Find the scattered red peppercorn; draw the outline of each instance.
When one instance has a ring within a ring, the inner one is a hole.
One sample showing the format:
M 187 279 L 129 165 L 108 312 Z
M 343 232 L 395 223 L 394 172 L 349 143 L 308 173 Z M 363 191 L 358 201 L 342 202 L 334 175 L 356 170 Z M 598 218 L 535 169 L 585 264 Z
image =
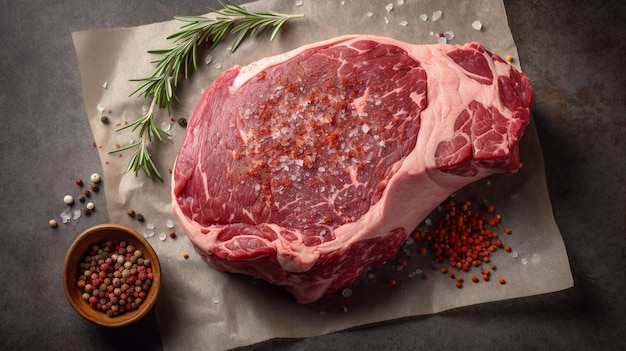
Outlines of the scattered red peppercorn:
M 176 238 L 176 233 L 174 231 L 170 231 L 169 236 L 172 238 Z
M 189 256 L 187 252 L 184 252 L 182 255 L 184 259 L 188 259 Z
M 500 278 L 499 281 L 500 284 L 505 284 L 506 282 L 504 278 Z
M 441 204 L 438 211 L 433 214 L 436 218 L 429 218 L 425 220 L 425 225 L 429 228 L 427 232 L 423 230 L 418 230 L 412 233 L 412 239 L 419 243 L 417 250 L 421 255 L 432 251 L 434 263 L 433 270 L 438 270 L 443 274 L 449 274 L 450 278 L 454 279 L 456 284 L 464 284 L 460 272 L 469 272 L 476 268 L 480 269 L 480 274 L 468 275 L 475 284 L 482 278 L 485 282 L 490 280 L 490 271 L 481 267 L 488 265 L 493 271 L 497 266 L 491 262 L 491 254 L 501 248 L 511 252 L 510 246 L 504 245 L 496 230 L 503 217 L 496 210 L 495 206 L 486 202 L 481 196 L 475 196 L 473 200 L 458 200 L 452 197 Z M 507 234 L 512 234 L 511 229 L 507 227 L 502 231 Z M 399 264 L 404 265 L 404 260 L 400 260 Z M 440 264 L 446 262 L 446 267 Z M 451 271 L 450 267 L 455 270 Z
M 83 182 L 81 178 L 77 178 L 76 177 L 75 182 L 78 186 L 82 186 L 83 184 Z
M 393 286 L 397 285 L 397 281 L 395 279 L 391 279 L 389 282 L 390 285 Z

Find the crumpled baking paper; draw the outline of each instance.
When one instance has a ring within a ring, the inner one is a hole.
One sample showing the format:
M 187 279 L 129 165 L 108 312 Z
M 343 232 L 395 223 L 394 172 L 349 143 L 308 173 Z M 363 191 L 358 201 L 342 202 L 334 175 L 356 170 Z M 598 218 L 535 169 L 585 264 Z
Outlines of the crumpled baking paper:
M 271 44 L 265 32 L 243 43 L 235 53 L 229 52 L 230 42 L 221 43 L 212 53 L 199 56 L 200 68 L 176 90 L 183 104 L 174 106 L 170 117 L 165 110 L 157 112 L 158 124 L 172 134 L 164 143 L 152 142 L 150 149 L 165 182 L 149 179 L 143 174 L 123 173 L 132 152 L 108 153 L 137 139 L 131 131 L 118 132 L 114 130 L 142 116 L 151 100 L 128 96 L 139 84 L 128 80 L 149 75 L 153 68 L 148 50 L 167 48 L 172 44 L 164 38 L 178 30 L 182 23 L 175 20 L 130 28 L 100 29 L 72 33 L 78 57 L 86 113 L 104 170 L 104 189 L 111 222 L 133 226 L 146 236 L 157 252 L 162 263 L 163 282 L 156 312 L 164 349 L 226 349 L 256 343 L 273 338 L 309 337 L 367 324 L 404 317 L 434 313 L 467 305 L 552 292 L 572 287 L 573 281 L 563 241 L 553 217 L 544 174 L 543 158 L 534 123 L 529 126 L 521 143 L 521 156 L 524 166 L 517 174 L 494 176 L 471 185 L 453 195 L 460 199 L 479 195 L 496 206 L 504 225 L 513 229 L 513 234 L 501 236 L 513 248 L 512 252 L 497 251 L 490 257 L 507 284 L 501 285 L 495 281 L 472 284 L 466 274 L 464 289 L 457 289 L 449 277 L 434 270 L 431 257 L 418 254 L 418 243 L 409 241 L 387 265 L 372 269 L 347 289 L 309 305 L 301 305 L 280 288 L 248 277 L 218 272 L 209 267 L 196 253 L 171 210 L 170 172 L 185 130 L 175 122 L 179 118 L 189 118 L 202 93 L 220 73 L 236 64 L 243 66 L 263 57 L 278 54 L 303 45 L 345 34 L 371 34 L 390 37 L 411 43 L 425 44 L 438 43 L 441 34 L 453 45 L 477 40 L 493 53 L 514 58 L 511 64 L 520 68 L 515 45 L 509 29 L 503 2 L 499 0 L 436 1 L 432 0 L 381 1 L 369 0 L 309 0 L 295 1 L 262 0 L 245 5 L 249 10 L 270 10 L 290 14 L 302 13 L 306 18 L 290 21 Z M 126 215 L 130 208 L 145 216 L 142 223 Z M 102 124 L 100 116 L 108 116 L 109 124 Z M 392 278 L 398 283 L 394 286 L 388 284 Z M 406 267 L 397 263 L 406 260 Z M 172 230 L 177 238 L 168 236 Z

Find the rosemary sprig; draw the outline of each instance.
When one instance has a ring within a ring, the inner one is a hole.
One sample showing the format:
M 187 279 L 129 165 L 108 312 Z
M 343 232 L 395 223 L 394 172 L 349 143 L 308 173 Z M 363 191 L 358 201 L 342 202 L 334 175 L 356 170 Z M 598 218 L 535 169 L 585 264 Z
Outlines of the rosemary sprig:
M 150 76 L 130 80 L 143 83 L 129 95 L 147 98 L 152 97 L 152 102 L 149 109 L 143 116 L 132 123 L 118 129 L 116 131 L 129 129 L 133 132 L 138 131 L 139 141 L 130 145 L 108 152 L 110 154 L 136 148 L 124 172 L 133 171 L 136 176 L 141 169 L 149 178 L 154 174 L 159 180 L 164 181 L 154 163 L 148 150 L 148 144 L 154 139 L 162 140 L 162 134 L 169 136 L 169 133 L 157 127 L 155 121 L 155 107 L 166 108 L 171 115 L 171 101 L 181 102 L 174 92 L 174 88 L 178 86 L 181 75 L 188 79 L 190 65 L 197 72 L 197 50 L 205 43 L 209 43 L 209 51 L 213 49 L 231 34 L 236 35 L 230 49 L 234 53 L 246 37 L 252 38 L 258 33 L 268 28 L 273 28 L 269 38 L 271 42 L 285 23 L 290 19 L 304 17 L 304 15 L 289 15 L 268 11 L 253 12 L 237 5 L 220 1 L 221 9 L 216 10 L 210 9 L 215 14 L 211 16 L 174 16 L 176 20 L 187 23 L 180 27 L 180 31 L 166 38 L 173 41 L 174 46 L 168 49 L 147 51 L 148 53 L 163 56 L 159 60 L 153 61 L 156 65 Z

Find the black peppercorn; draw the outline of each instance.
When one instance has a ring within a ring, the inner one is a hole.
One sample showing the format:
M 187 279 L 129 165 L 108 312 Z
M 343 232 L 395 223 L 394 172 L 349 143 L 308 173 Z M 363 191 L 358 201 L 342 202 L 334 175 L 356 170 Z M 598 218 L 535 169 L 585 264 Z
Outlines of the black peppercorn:
M 109 122 L 109 120 L 107 116 L 102 116 L 101 119 L 100 119 L 103 124 L 108 124 Z
M 180 126 L 184 128 L 185 127 L 187 126 L 187 121 L 186 119 L 181 117 L 181 118 L 177 119 L 179 120 L 177 121 Z

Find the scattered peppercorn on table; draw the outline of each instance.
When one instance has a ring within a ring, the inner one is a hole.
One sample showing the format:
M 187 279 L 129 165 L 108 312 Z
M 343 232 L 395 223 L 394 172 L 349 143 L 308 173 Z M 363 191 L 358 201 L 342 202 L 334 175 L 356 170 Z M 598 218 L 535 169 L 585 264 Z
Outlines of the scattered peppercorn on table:
M 224 317 L 242 322 L 262 313 L 277 323 L 276 339 L 244 347 L 251 350 L 334 349 L 359 348 L 366 343 L 370 349 L 476 349 L 491 345 L 508 349 L 625 349 L 626 343 L 621 339 L 626 302 L 621 297 L 625 287 L 624 169 L 624 129 L 623 80 L 616 57 L 623 57 L 623 5 L 617 1 L 593 3 L 504 1 L 509 23 L 519 54 L 503 55 L 512 64 L 520 63 L 536 89 L 533 116 L 545 163 L 545 175 L 555 219 L 567 250 L 575 286 L 554 293 L 466 306 L 433 315 L 389 321 L 308 338 L 285 339 L 298 324 L 283 318 L 285 307 L 256 306 L 254 311 L 238 309 L 229 290 L 219 297 L 201 294 L 207 287 L 191 279 L 180 287 L 176 275 L 180 267 L 195 265 L 199 258 L 177 226 L 163 226 L 149 240 L 157 249 L 174 242 L 178 251 L 162 263 L 163 281 L 157 308 L 135 323 L 111 330 L 86 321 L 71 308 L 64 295 L 61 279 L 64 256 L 77 234 L 94 225 L 111 221 L 101 152 L 85 116 L 85 98 L 71 32 L 94 29 L 125 28 L 170 20 L 174 15 L 201 14 L 219 6 L 216 0 L 167 2 L 110 0 L 80 5 L 65 0 L 56 4 L 35 0 L 28 2 L 9 2 L 3 6 L 2 38 L 4 70 L 0 84 L 5 127 L 0 128 L 4 166 L 0 176 L 0 191 L 5 226 L 0 247 L 0 296 L 4 302 L 0 326 L 0 349 L 74 349 L 85 345 L 94 350 L 136 349 L 147 350 L 172 349 L 172 340 L 193 339 L 197 325 L 208 326 Z M 317 308 L 315 320 L 352 318 L 355 313 L 366 316 L 380 312 L 403 298 L 408 283 L 442 282 L 458 296 L 471 297 L 474 290 L 485 286 L 497 291 L 516 288 L 520 277 L 507 274 L 507 262 L 515 261 L 520 267 L 541 267 L 543 257 L 525 256 L 521 248 L 528 244 L 516 219 L 526 213 L 515 213 L 516 197 L 505 203 L 492 201 L 498 194 L 475 193 L 442 205 L 441 213 L 455 217 L 459 224 L 483 235 L 450 237 L 419 230 L 411 237 L 410 256 L 404 251 L 383 271 L 362 277 L 381 284 L 387 293 L 370 300 L 370 308 L 357 310 L 354 304 L 363 294 L 358 289 L 344 290 L 337 295 L 338 310 Z M 422 1 L 419 13 L 403 14 L 402 8 L 419 2 L 388 0 L 370 8 L 352 9 L 341 23 L 304 23 L 313 33 L 324 27 L 374 23 L 433 31 L 433 41 L 452 37 L 445 26 L 455 15 L 441 4 L 432 8 Z M 155 221 L 142 207 L 123 206 L 119 210 L 127 223 L 142 228 Z M 489 7 L 463 20 L 470 29 L 480 19 L 480 32 L 489 33 Z M 170 308 L 184 306 L 217 311 L 215 315 L 189 323 L 186 309 Z M 218 274 L 219 279 L 229 281 L 228 289 L 250 290 L 250 280 Z M 300 14 L 313 0 L 283 2 L 278 10 Z M 275 290 L 254 286 L 257 295 L 250 298 L 289 299 Z M 120 116 L 105 109 L 97 122 L 113 130 Z M 262 46 L 282 45 L 299 23 L 287 28 L 270 44 L 261 36 Z M 115 41 L 93 43 L 93 52 L 100 47 L 131 47 L 139 43 Z M 340 13 L 357 2 L 351 0 L 333 1 L 333 12 Z M 186 302 L 175 292 L 182 288 L 205 298 Z M 430 266 L 414 267 L 416 261 L 442 249 Z M 101 92 L 115 92 L 117 81 L 98 81 Z M 432 217 L 432 225 L 443 233 L 454 224 Z M 185 127 L 173 113 L 172 129 Z M 189 113 L 193 106 L 176 106 L 173 111 Z M 112 68 L 105 60 L 97 61 L 103 72 Z M 442 9 L 441 19 L 433 23 L 432 13 Z M 533 285 L 543 280 L 540 273 L 526 284 Z M 242 53 L 255 50 L 255 43 L 241 49 Z M 92 188 L 92 174 L 102 176 Z M 218 344 L 205 343 L 201 349 L 211 349 Z M 150 48 L 166 47 L 164 40 Z M 240 64 L 249 64 L 248 58 L 240 57 Z M 210 68 L 219 63 L 215 54 Z M 460 32 L 450 41 L 462 40 Z M 134 210 L 132 218 L 125 212 Z

